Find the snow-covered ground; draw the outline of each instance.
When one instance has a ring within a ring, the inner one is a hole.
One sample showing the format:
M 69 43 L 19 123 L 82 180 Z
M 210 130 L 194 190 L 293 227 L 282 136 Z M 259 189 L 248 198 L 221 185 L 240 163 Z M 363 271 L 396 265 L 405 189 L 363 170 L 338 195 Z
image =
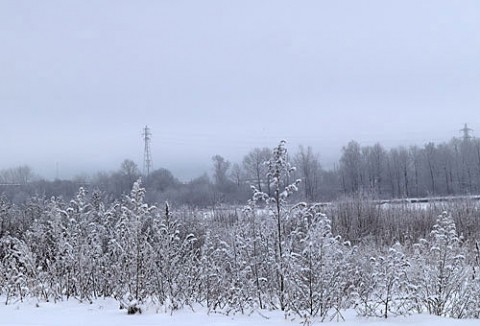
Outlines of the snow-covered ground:
M 226 316 L 221 314 L 208 314 L 201 310 L 195 312 L 185 309 L 172 314 L 162 311 L 158 312 L 152 308 L 139 315 L 127 315 L 125 310 L 119 310 L 117 301 L 111 300 L 99 300 L 92 304 L 79 303 L 73 300 L 67 302 L 51 303 L 42 302 L 37 305 L 35 301 L 5 305 L 0 305 L 0 325 L 34 325 L 57 326 L 73 325 L 100 326 L 113 325 L 117 326 L 130 325 L 163 325 L 186 326 L 210 325 L 215 326 L 236 326 L 303 325 L 303 321 L 298 318 L 294 320 L 285 319 L 281 312 L 268 312 L 263 316 L 258 314 Z M 356 317 L 355 312 L 351 311 L 345 313 L 346 322 L 325 322 L 323 325 L 335 325 L 352 326 L 357 325 L 380 326 L 386 325 L 391 326 L 401 325 L 406 326 L 428 326 L 432 325 L 439 326 L 475 326 L 479 324 L 479 320 L 458 320 L 436 317 L 424 314 L 405 317 L 390 318 L 386 320 L 373 318 L 364 318 Z M 321 325 L 317 320 L 314 324 Z

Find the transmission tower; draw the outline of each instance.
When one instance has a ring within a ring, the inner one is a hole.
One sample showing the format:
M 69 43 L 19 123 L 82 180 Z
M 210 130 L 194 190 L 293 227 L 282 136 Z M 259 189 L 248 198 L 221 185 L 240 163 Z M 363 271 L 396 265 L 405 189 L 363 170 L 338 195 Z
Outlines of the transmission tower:
M 464 141 L 469 140 L 473 137 L 469 134 L 474 130 L 470 128 L 468 128 L 468 127 L 466 123 L 465 122 L 464 128 L 460 129 L 460 133 L 461 131 L 463 134 L 463 139 Z
M 150 130 L 147 125 L 143 130 L 143 134 L 142 134 L 144 142 L 144 159 L 143 172 L 145 176 L 149 176 L 150 170 L 152 166 L 152 161 L 150 149 L 151 134 Z

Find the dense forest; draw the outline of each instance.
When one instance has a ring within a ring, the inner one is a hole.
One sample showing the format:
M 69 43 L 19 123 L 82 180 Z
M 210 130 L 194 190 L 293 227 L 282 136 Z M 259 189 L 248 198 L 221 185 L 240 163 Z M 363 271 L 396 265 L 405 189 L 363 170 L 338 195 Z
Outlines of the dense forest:
M 156 306 L 158 310 L 173 312 L 179 309 L 193 309 L 197 304 L 207 307 L 210 312 L 233 313 L 249 313 L 266 309 L 278 309 L 307 323 L 313 320 L 342 320 L 343 309 L 355 309 L 359 315 L 385 317 L 423 312 L 458 318 L 480 318 L 480 286 L 479 211 L 477 202 L 465 200 L 421 207 L 408 205 L 382 206 L 358 197 L 342 200 L 333 205 L 312 204 L 294 200 L 305 184 L 294 177 L 298 172 L 290 162 L 285 142 L 281 142 L 271 153 L 260 182 L 252 184 L 250 197 L 240 209 L 212 211 L 191 210 L 183 206 L 173 207 L 166 203 L 151 205 L 146 202 L 147 192 L 140 179 L 133 182 L 129 194 L 107 201 L 100 191 L 87 192 L 80 187 L 72 199 L 32 197 L 25 204 L 16 205 L 3 196 L 0 202 L 0 295 L 7 304 L 32 297 L 42 301 L 77 300 L 89 302 L 101 297 L 113 297 L 130 313 L 136 313 L 146 306 Z M 214 185 L 219 186 L 222 180 L 216 177 Z M 264 178 L 270 181 L 267 188 L 263 182 Z

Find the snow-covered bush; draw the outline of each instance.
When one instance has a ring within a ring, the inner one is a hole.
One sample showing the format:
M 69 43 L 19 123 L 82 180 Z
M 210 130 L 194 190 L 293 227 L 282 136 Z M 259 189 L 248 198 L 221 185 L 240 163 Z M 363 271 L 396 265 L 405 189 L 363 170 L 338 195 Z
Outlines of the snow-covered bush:
M 32 278 L 34 277 L 35 271 L 34 263 L 32 254 L 29 248 L 22 240 L 9 236 L 5 236 L 0 239 L 0 259 L 1 263 L 0 267 L 1 277 L 1 290 L 4 294 L 6 298 L 6 304 L 8 304 L 9 299 L 17 297 L 21 300 L 27 295 L 29 294 Z
M 426 309 L 429 313 L 442 316 L 460 317 L 458 305 L 461 305 L 467 274 L 467 267 L 464 262 L 465 258 L 452 216 L 447 211 L 439 215 L 428 240 L 422 240 L 415 245 L 414 266 L 414 273 L 413 280 L 417 287 L 417 296 L 418 300 Z
M 357 303 L 356 308 L 359 313 L 365 316 L 374 316 L 387 318 L 390 316 L 405 315 L 413 312 L 415 305 L 415 299 L 414 297 L 415 287 L 411 282 L 409 278 L 410 265 L 404 253 L 401 245 L 398 243 L 386 252 L 372 257 L 368 261 L 368 266 L 364 272 L 363 280 L 357 291 Z
M 347 281 L 345 272 L 347 268 L 345 251 L 349 248 L 344 247 L 339 238 L 332 235 L 331 228 L 331 221 L 326 215 L 321 213 L 318 205 L 299 204 L 294 210 L 298 210 L 294 217 L 302 223 L 288 236 L 287 249 L 288 255 L 286 276 L 287 282 L 289 308 L 300 316 L 319 317 L 323 320 L 330 314 L 332 318 L 341 316 L 340 311 L 347 296 Z

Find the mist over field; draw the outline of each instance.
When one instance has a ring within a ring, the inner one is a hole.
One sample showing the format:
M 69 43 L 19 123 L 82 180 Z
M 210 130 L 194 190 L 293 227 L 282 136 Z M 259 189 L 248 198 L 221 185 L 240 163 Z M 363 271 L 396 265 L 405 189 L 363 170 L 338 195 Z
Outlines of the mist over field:
M 438 1 L 387 3 L 381 1 L 324 3 L 309 0 L 294 4 L 287 1 L 245 1 L 226 4 L 221 1 L 140 2 L 110 1 L 95 4 L 78 1 L 61 4 L 54 1 L 33 2 L 5 0 L 0 3 L 0 40 L 5 50 L 0 52 L 0 104 L 2 119 L 0 127 L 1 147 L 0 169 L 28 165 L 45 178 L 52 180 L 57 176 L 68 179 L 84 173 L 116 170 L 124 159 L 130 159 L 141 166 L 143 159 L 142 128 L 147 124 L 152 130 L 152 155 L 155 168 L 168 168 L 180 179 L 187 181 L 207 171 L 212 156 L 218 154 L 237 164 L 253 148 L 271 147 L 284 138 L 294 152 L 301 144 L 319 153 L 322 164 L 331 168 L 341 155 L 341 148 L 353 139 L 366 147 L 379 142 L 387 148 L 445 142 L 458 135 L 464 123 L 479 131 L 480 81 L 478 55 L 480 50 L 477 2 L 463 1 L 458 5 L 446 0 Z

